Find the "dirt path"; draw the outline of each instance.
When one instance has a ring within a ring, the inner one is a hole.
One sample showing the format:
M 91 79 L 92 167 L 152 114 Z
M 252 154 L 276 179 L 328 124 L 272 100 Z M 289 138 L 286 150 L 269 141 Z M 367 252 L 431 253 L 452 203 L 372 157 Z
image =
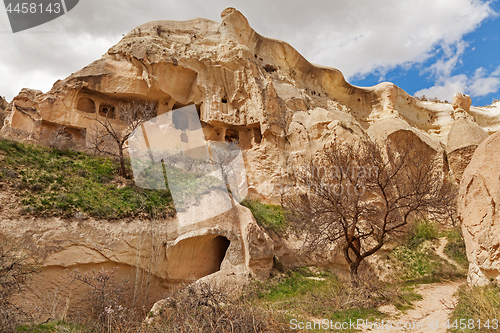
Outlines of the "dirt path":
M 423 299 L 414 303 L 414 308 L 403 314 L 393 306 L 380 308 L 381 311 L 387 313 L 390 317 L 389 321 L 391 325 L 379 326 L 378 328 L 373 324 L 371 331 L 367 325 L 362 332 L 382 332 L 387 333 L 398 332 L 419 333 L 423 332 L 444 333 L 448 331 L 445 325 L 456 304 L 456 298 L 454 295 L 457 291 L 459 286 L 465 282 L 465 280 L 458 281 L 421 285 L 417 291 Z M 451 259 L 444 253 L 444 249 L 447 243 L 447 239 L 443 237 L 439 239 L 439 244 L 435 251 L 438 255 L 460 269 L 461 266 Z
M 442 237 L 438 239 L 439 243 L 438 246 L 435 251 L 437 255 L 444 259 L 454 266 L 458 269 L 463 269 L 457 262 L 450 258 L 444 253 L 444 249 L 448 241 L 446 237 Z
M 455 282 L 438 283 L 419 286 L 418 293 L 422 295 L 423 299 L 414 303 L 414 309 L 409 310 L 406 314 L 391 316 L 390 321 L 392 325 L 387 325 L 382 329 L 378 329 L 374 326 L 372 330 L 367 329 L 362 332 L 382 332 L 386 333 L 399 332 L 407 332 L 416 333 L 425 332 L 444 333 L 448 330 L 444 326 L 448 318 L 456 303 L 454 295 L 458 288 L 464 281 L 453 281 Z

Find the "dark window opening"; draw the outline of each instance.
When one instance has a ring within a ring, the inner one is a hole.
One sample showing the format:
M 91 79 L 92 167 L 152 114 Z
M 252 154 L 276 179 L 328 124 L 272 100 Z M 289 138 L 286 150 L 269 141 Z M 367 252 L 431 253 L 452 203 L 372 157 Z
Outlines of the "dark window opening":
M 180 110 L 178 111 L 174 111 L 172 115 L 172 120 L 175 128 L 179 130 L 184 131 L 188 129 L 189 127 L 189 120 L 185 113 Z
M 187 134 L 183 132 L 180 137 L 181 141 L 181 142 L 188 143 L 189 141 Z
M 225 137 L 225 141 L 227 142 L 236 143 L 234 144 L 239 144 L 239 134 L 237 131 L 231 130 L 226 130 Z
M 99 115 L 107 118 L 114 119 L 116 116 L 115 112 L 115 108 L 113 106 L 105 104 L 101 104 L 99 110 Z
M 262 140 L 262 135 L 260 129 L 261 128 L 254 128 L 253 131 L 254 136 L 254 140 L 256 144 L 260 144 Z
M 264 69 L 267 71 L 265 72 L 271 73 L 277 71 L 277 68 L 275 66 L 268 64 L 264 66 Z
M 201 121 L 201 104 L 195 104 L 196 109 L 197 111 L 198 117 Z

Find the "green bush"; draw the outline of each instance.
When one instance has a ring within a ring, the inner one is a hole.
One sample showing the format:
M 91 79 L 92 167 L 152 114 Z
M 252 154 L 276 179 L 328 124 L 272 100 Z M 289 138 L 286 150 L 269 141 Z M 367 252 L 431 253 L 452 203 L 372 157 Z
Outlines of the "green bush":
M 438 230 L 437 225 L 433 222 L 427 220 L 423 219 L 416 222 L 411 228 L 408 234 L 407 239 L 407 244 L 411 249 L 415 249 L 426 240 L 432 240 L 438 238 Z
M 414 283 L 426 283 L 437 282 L 446 279 L 451 279 L 459 277 L 462 277 L 462 273 L 458 271 L 455 267 L 440 257 L 430 249 L 421 246 L 415 249 L 402 245 L 395 248 L 389 256 L 396 259 L 396 265 L 399 269 L 399 278 L 404 281 Z
M 284 212 L 283 208 L 280 206 L 268 204 L 263 204 L 257 201 L 251 200 L 244 200 L 240 203 L 244 206 L 250 209 L 258 224 L 266 228 L 268 228 L 278 232 L 284 230 L 287 226 Z
M 467 268 L 469 264 L 467 257 L 466 252 L 465 242 L 461 233 L 459 229 L 452 229 L 446 233 L 446 238 L 447 236 L 448 242 L 444 249 L 444 253 L 460 265 L 465 268 Z

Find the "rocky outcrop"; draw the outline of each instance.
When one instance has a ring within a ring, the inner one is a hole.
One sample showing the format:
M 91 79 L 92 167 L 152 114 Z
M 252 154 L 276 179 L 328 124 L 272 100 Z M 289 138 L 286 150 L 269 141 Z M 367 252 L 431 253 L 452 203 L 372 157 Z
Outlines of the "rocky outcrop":
M 500 149 L 500 133 L 495 133 L 482 142 L 475 151 L 469 164 L 465 170 L 460 185 L 458 204 L 458 212 L 466 245 L 469 264 L 468 282 L 474 285 L 483 285 L 493 281 L 500 282 L 500 216 L 497 208 L 500 203 L 500 166 L 498 162 L 498 156 Z
M 91 126 L 106 116 L 117 128 L 124 125 L 113 111 L 121 102 L 148 101 L 156 103 L 156 115 L 160 116 L 189 105 L 195 105 L 205 141 L 237 143 L 242 151 L 248 185 L 248 197 L 278 204 L 294 164 L 312 156 L 335 139 L 358 138 L 367 134 L 385 142 L 417 142 L 413 149 L 441 161 L 444 173 L 448 172 L 447 152 L 453 154 L 453 171 L 457 180 L 469 158 L 470 150 L 485 136 L 480 127 L 491 133 L 500 122 L 496 114 L 470 107 L 470 97 L 457 94 L 452 105 L 417 100 L 390 82 L 366 88 L 353 86 L 347 83 L 339 70 L 312 64 L 285 42 L 264 37 L 253 30 L 245 17 L 234 8 L 222 11 L 220 23 L 200 18 L 188 21 L 153 21 L 135 28 L 98 60 L 55 84 L 48 94 L 25 89 L 11 102 L 9 114 L 0 133 L 3 137 L 48 143 L 53 132 L 63 129 L 75 148 L 83 148 L 87 145 Z M 256 225 L 248 214 L 238 209 L 238 214 L 229 216 L 229 212 L 184 226 L 173 223 L 158 233 L 163 237 L 162 262 L 154 265 L 151 273 L 162 281 L 178 281 L 210 275 L 219 264 L 222 273 L 227 268 L 266 277 L 272 264 L 273 243 Z M 71 266 L 82 261 L 82 265 L 109 260 L 146 270 L 131 254 L 138 249 L 132 240 L 116 240 L 110 245 L 89 241 L 60 241 L 60 245 L 47 241 L 45 260 L 55 267 Z M 103 235 L 111 235 L 121 229 L 116 225 L 106 224 L 106 230 L 100 229 Z M 140 247 L 141 256 L 152 257 L 152 251 Z M 460 137 L 462 132 L 474 127 L 470 138 Z M 220 264 L 222 249 L 229 241 L 227 251 Z M 468 120 L 457 119 L 461 109 Z M 192 262 L 192 266 L 183 267 L 184 262 Z M 76 233 L 64 236 L 71 240 Z M 152 235 L 147 242 L 154 244 Z
M 32 293 L 27 297 L 35 304 L 44 298 L 59 292 L 62 296 L 59 303 L 53 305 L 59 309 L 66 307 L 75 311 L 85 292 L 76 292 L 70 279 L 63 280 L 65 275 L 77 268 L 83 273 L 104 268 L 120 267 L 119 273 L 121 277 L 133 283 L 135 287 L 147 284 L 150 289 L 149 302 L 156 301 L 172 288 L 180 283 L 191 282 L 216 273 L 219 280 L 230 279 L 235 283 L 245 282 L 249 275 L 259 278 L 267 278 L 272 267 L 274 252 L 272 240 L 257 225 L 251 213 L 247 208 L 237 205 L 234 209 L 210 219 L 189 225 L 180 225 L 176 219 L 161 221 L 132 220 L 126 221 L 110 221 L 89 219 L 81 220 L 67 220 L 55 218 L 24 218 L 12 219 L 4 216 L 0 222 L 0 238 L 7 237 L 24 248 L 29 256 L 41 265 L 41 273 L 33 276 Z M 70 292 L 74 294 L 67 305 L 65 298 Z M 133 293 L 144 293 L 146 290 L 138 290 Z
M 4 121 L 7 117 L 8 113 L 6 109 L 8 108 L 8 104 L 4 97 L 0 96 L 0 130 L 3 126 Z
M 460 183 L 464 171 L 471 159 L 477 146 L 488 137 L 488 133 L 484 130 L 472 120 L 470 118 L 464 109 L 458 108 L 455 113 L 455 117 L 456 119 L 448 135 L 448 137 L 446 149 L 448 157 L 448 162 L 457 183 Z
M 100 117 L 123 101 L 138 100 L 154 101 L 157 105 L 157 116 L 192 103 L 196 105 L 206 139 L 213 141 L 237 141 L 244 153 L 249 186 L 249 196 L 258 199 L 278 203 L 282 184 L 286 181 L 290 161 L 321 149 L 333 134 L 335 126 L 343 126 L 358 133 L 383 119 L 398 118 L 417 131 L 444 143 L 454 121 L 452 105 L 417 100 L 390 82 L 367 88 L 355 87 L 346 82 L 341 72 L 336 69 L 311 64 L 286 42 L 263 37 L 253 30 L 244 16 L 232 7 L 223 11 L 221 24 L 205 19 L 196 19 L 188 21 L 153 21 L 135 28 L 100 59 L 65 79 L 55 83 L 51 91 L 45 94 L 22 92 L 12 103 L 12 110 L 0 135 L 11 138 L 24 131 L 27 140 L 50 141 L 50 134 L 62 125 L 75 148 L 85 147 L 89 127 Z M 466 108 L 471 100 L 459 95 L 454 103 Z M 121 121 L 113 119 L 118 127 Z M 469 110 L 473 116 L 476 110 Z

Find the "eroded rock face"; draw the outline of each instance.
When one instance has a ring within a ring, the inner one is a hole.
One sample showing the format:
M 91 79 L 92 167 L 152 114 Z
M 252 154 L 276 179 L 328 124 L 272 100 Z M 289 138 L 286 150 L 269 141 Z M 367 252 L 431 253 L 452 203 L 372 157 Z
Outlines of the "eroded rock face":
M 134 283 L 138 279 L 148 282 L 151 289 L 150 302 L 157 301 L 172 287 L 181 283 L 192 282 L 216 272 L 220 280 L 227 276 L 245 281 L 251 275 L 260 278 L 267 278 L 272 267 L 274 253 L 273 242 L 257 225 L 251 213 L 247 208 L 238 205 L 233 210 L 204 221 L 187 225 L 180 225 L 176 219 L 160 221 L 111 221 L 88 219 L 79 221 L 75 220 L 32 218 L 6 219 L 0 220 L 0 237 L 8 237 L 24 248 L 29 256 L 41 264 L 41 273 L 34 275 L 33 292 L 29 297 L 34 302 L 41 299 L 38 294 L 49 296 L 58 290 L 62 295 L 75 291 L 75 286 L 70 283 L 69 279 L 60 279 L 75 269 L 85 272 L 107 268 L 119 267 L 119 275 Z M 85 292 L 75 294 L 70 301 L 69 308 L 76 310 Z M 63 296 L 56 307 L 62 310 L 67 304 Z
M 453 173 L 457 183 L 460 183 L 464 171 L 471 159 L 477 146 L 488 137 L 487 132 L 474 122 L 467 114 L 465 110 L 458 108 L 455 113 L 455 117 L 456 119 L 448 135 L 448 137 L 446 149 L 448 157 L 448 162 Z
M 458 211 L 466 244 L 469 263 L 468 283 L 475 285 L 481 285 L 488 284 L 491 280 L 500 281 L 500 216 L 497 208 L 500 203 L 500 165 L 498 161 L 500 150 L 500 133 L 495 133 L 481 143 L 476 149 L 472 158 L 463 175 L 460 185 L 458 204 Z
M 157 116 L 188 105 L 195 104 L 206 141 L 227 141 L 237 143 L 243 152 L 248 183 L 249 197 L 278 204 L 294 164 L 312 156 L 334 139 L 355 139 L 367 134 L 383 141 L 417 140 L 419 151 L 442 161 L 444 173 L 448 168 L 445 146 L 450 131 L 456 119 L 454 108 L 464 108 L 471 118 L 481 120 L 481 126 L 488 126 L 489 133 L 499 121 L 485 111 L 470 109 L 470 98 L 458 95 L 453 105 L 419 101 L 390 82 L 367 88 L 355 87 L 346 82 L 341 72 L 336 69 L 311 64 L 286 42 L 263 37 L 253 30 L 244 16 L 232 7 L 223 11 L 221 24 L 205 19 L 196 19 L 188 21 L 153 21 L 135 28 L 101 58 L 65 79 L 55 83 L 51 91 L 45 94 L 25 89 L 11 103 L 10 112 L 0 133 L 4 137 L 42 142 L 62 125 L 76 148 L 86 147 L 88 130 L 98 117 L 104 117 L 121 102 L 138 100 L 155 102 Z M 167 241 L 163 252 L 168 259 L 154 267 L 152 274 L 163 281 L 180 281 L 192 276 L 198 278 L 216 269 L 224 245 L 231 242 L 220 265 L 219 275 L 228 267 L 242 271 L 249 270 L 259 276 L 266 276 L 272 263 L 273 243 L 253 222 L 247 224 L 223 222 L 225 214 L 207 221 L 193 224 L 189 230 L 174 225 L 158 233 Z M 102 245 L 91 246 L 61 241 L 65 244 L 43 258 L 58 263 L 55 268 L 87 261 L 115 259 L 121 263 L 146 270 L 130 255 L 136 248 L 118 240 L 111 251 Z M 206 261 L 200 252 L 183 252 L 184 248 L 206 249 Z M 449 151 L 458 153 L 458 158 L 468 159 L 468 151 L 463 152 L 458 148 Z M 190 260 L 194 263 L 192 268 L 182 268 L 180 264 Z M 108 234 L 113 233 L 115 226 L 106 223 Z M 124 125 L 117 119 L 111 119 L 117 127 Z M 61 258 L 73 258 L 64 265 Z M 457 162 L 459 170 L 466 164 Z M 251 221 L 248 215 L 241 220 Z
M 6 100 L 1 95 L 0 98 L 0 130 L 3 126 L 4 121 L 8 114 L 7 110 L 6 109 L 8 108 L 8 104 Z
M 461 109 L 467 112 L 470 112 L 470 108 L 472 101 L 469 95 L 462 94 L 457 92 L 453 97 L 452 106 L 454 110 L 459 109 Z
M 335 69 L 311 64 L 286 42 L 263 37 L 253 30 L 244 16 L 232 7 L 223 11 L 221 24 L 205 19 L 196 19 L 188 21 L 156 21 L 147 23 L 134 29 L 100 59 L 65 79 L 55 83 L 51 91 L 45 94 L 23 92 L 12 102 L 12 110 L 0 135 L 13 138 L 15 133 L 25 131 L 27 140 L 50 141 L 50 133 L 62 125 L 76 148 L 85 147 L 88 130 L 96 117 L 101 117 L 120 102 L 134 100 L 156 101 L 158 115 L 189 104 L 197 106 L 207 140 L 237 142 L 244 152 L 251 198 L 279 203 L 280 187 L 287 175 L 290 160 L 322 148 L 337 125 L 361 132 L 384 118 L 400 118 L 417 131 L 430 135 L 444 144 L 454 120 L 452 105 L 419 101 L 391 83 L 384 83 L 368 88 L 355 87 L 345 81 L 341 72 Z M 466 107 L 467 99 L 463 96 L 454 103 Z

